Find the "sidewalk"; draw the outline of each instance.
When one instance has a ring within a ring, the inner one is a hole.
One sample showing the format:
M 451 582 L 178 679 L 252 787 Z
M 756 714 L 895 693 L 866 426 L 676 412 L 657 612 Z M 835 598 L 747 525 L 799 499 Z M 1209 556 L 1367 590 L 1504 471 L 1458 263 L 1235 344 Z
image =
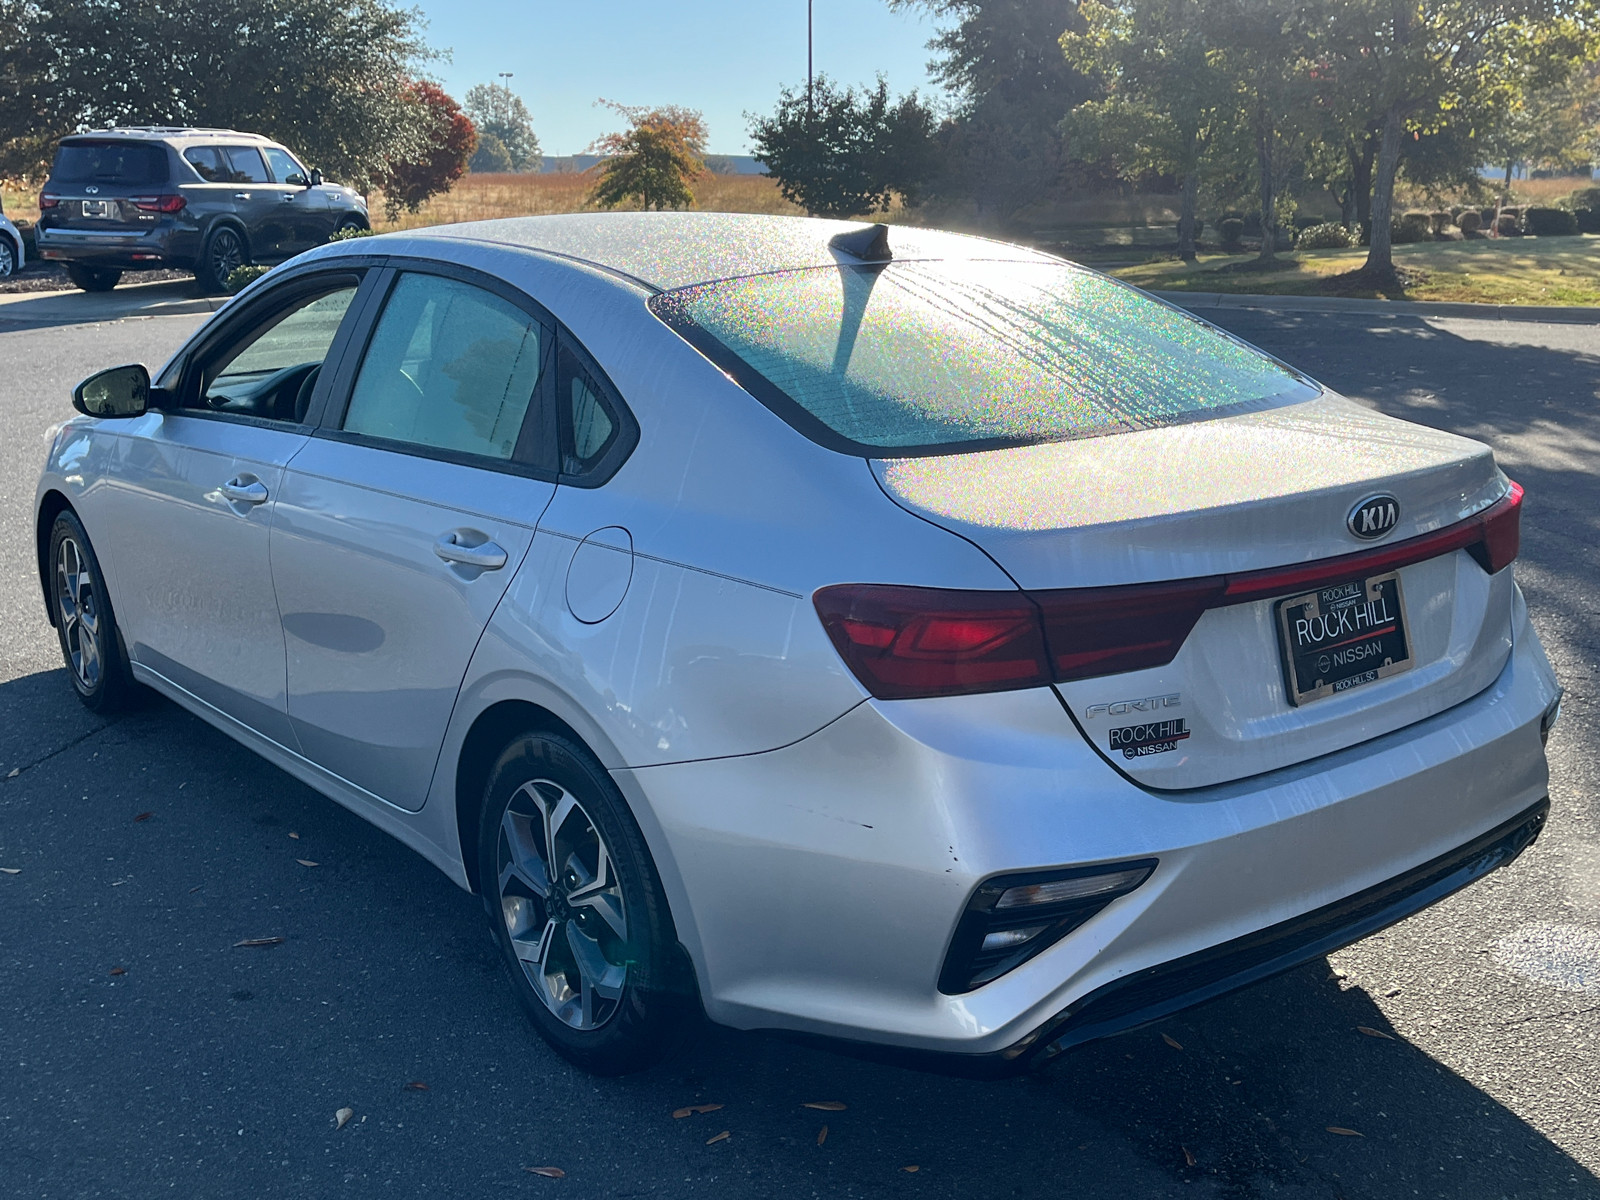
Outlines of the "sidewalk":
M 1443 302 L 1394 301 L 1331 297 L 1158 291 L 1151 293 L 1175 305 L 1197 312 L 1213 309 L 1248 309 L 1281 313 L 1340 313 L 1545 323 L 1600 324 L 1600 307 L 1498 305 Z
M 71 290 L 52 292 L 24 292 L 0 295 L 0 329 L 16 326 L 38 327 L 91 323 L 137 316 L 163 316 L 211 313 L 222 307 L 231 298 L 224 296 L 208 297 L 196 296 L 193 281 L 178 280 L 121 286 L 109 292 L 93 293 Z

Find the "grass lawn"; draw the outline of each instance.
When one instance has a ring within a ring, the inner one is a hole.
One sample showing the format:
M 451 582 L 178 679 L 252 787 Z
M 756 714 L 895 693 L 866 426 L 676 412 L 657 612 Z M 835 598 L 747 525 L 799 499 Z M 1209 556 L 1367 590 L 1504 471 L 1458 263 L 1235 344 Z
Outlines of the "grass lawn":
M 1538 305 L 1600 305 L 1600 234 L 1563 237 L 1494 239 L 1406 244 L 1394 247 L 1395 264 L 1412 279 L 1403 289 L 1387 292 L 1353 288 L 1335 277 L 1358 269 L 1365 260 L 1365 248 L 1280 254 L 1281 267 L 1269 270 L 1254 268 L 1254 255 L 1205 255 L 1192 265 L 1170 258 L 1111 269 L 1111 274 L 1150 290 L 1295 295 L 1337 295 L 1392 299 Z

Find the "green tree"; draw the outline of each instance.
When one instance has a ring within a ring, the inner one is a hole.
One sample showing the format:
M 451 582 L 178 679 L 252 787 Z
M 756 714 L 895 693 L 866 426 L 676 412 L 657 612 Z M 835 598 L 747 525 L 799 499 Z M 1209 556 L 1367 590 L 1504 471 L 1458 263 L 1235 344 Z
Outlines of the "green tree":
M 433 116 L 409 94 L 408 84 L 432 55 L 421 39 L 417 13 L 381 0 L 10 0 L 0 24 L 16 23 L 0 72 L 10 82 L 0 89 L 0 174 L 37 175 L 45 168 L 54 139 L 76 129 L 139 124 L 216 126 L 258 132 L 286 143 L 330 175 L 363 187 L 382 177 L 389 163 L 426 154 Z
M 654 109 L 600 101 L 629 120 L 629 129 L 603 136 L 591 145 L 589 152 L 607 156 L 598 169 L 601 176 L 590 194 L 593 201 L 608 209 L 635 199 L 643 209 L 686 208 L 694 202 L 690 181 L 703 173 L 707 131 L 701 113 L 674 105 Z
M 476 85 L 467 91 L 464 102 L 464 108 L 482 137 L 485 133 L 492 136 L 503 146 L 512 172 L 538 171 L 542 165 L 542 151 L 532 125 L 531 115 L 523 100 L 512 92 L 509 86 L 491 83 Z
M 938 131 L 937 144 L 943 169 L 931 180 L 928 191 L 947 198 L 971 200 L 979 222 L 1000 224 L 1060 185 L 1065 162 L 1059 123 L 1070 109 L 1094 96 L 1094 87 L 1060 52 L 1058 40 L 1065 31 L 1082 31 L 1077 0 L 887 0 L 892 9 L 923 9 L 946 25 L 928 46 L 937 56 L 930 65 L 934 76 L 950 93 L 956 109 Z
M 1338 68 L 1365 76 L 1378 139 L 1371 209 L 1372 235 L 1363 274 L 1380 286 L 1396 282 L 1391 241 L 1394 191 L 1406 139 L 1413 143 L 1466 120 L 1469 137 L 1515 107 L 1522 92 L 1559 85 L 1595 54 L 1596 18 L 1594 0 L 1327 0 L 1324 30 L 1330 59 Z
M 934 166 L 933 115 L 914 91 L 893 101 L 881 75 L 873 88 L 840 87 L 825 75 L 816 77 L 809 96 L 805 89 L 782 89 L 775 114 L 750 121 L 756 159 L 767 166 L 785 198 L 820 216 L 838 217 L 867 214 L 888 208 L 894 192 L 915 204 Z
M 1080 7 L 1085 29 L 1064 33 L 1059 40 L 1068 62 L 1102 86 L 1106 98 L 1081 104 L 1061 124 L 1071 154 L 1086 161 L 1109 156 L 1120 175 L 1131 177 L 1150 172 L 1178 175 L 1183 181 L 1178 246 L 1180 258 L 1194 260 L 1198 187 L 1208 152 L 1234 116 L 1233 92 L 1209 40 L 1201 0 L 1089 0 Z
M 476 148 L 469 162 L 469 170 L 475 173 L 509 173 L 513 170 L 510 156 L 503 142 L 492 133 L 480 131 Z

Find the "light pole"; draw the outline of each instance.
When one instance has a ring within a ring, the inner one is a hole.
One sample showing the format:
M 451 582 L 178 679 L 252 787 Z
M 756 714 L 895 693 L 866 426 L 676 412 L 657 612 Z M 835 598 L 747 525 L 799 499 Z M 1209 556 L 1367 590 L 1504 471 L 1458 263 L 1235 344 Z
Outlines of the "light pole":
M 502 125 L 508 124 L 510 115 L 510 92 L 509 83 L 503 83 L 500 87 L 501 93 L 497 105 L 498 110 L 497 119 Z M 497 77 L 507 81 L 514 76 L 512 72 L 500 72 Z
M 813 6 L 814 0 L 807 0 L 807 56 L 808 64 L 807 87 L 808 118 L 814 115 L 813 96 Z

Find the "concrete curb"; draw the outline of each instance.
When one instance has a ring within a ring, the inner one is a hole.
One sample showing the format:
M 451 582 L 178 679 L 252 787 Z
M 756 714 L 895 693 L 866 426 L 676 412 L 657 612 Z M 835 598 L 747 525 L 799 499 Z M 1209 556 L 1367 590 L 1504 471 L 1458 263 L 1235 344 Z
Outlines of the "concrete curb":
M 1600 307 L 1495 305 L 1449 302 L 1394 301 L 1331 297 L 1157 291 L 1152 294 L 1180 307 L 1195 311 L 1210 309 L 1246 309 L 1285 313 L 1347 313 L 1369 315 L 1412 316 L 1514 322 L 1600 324 Z

